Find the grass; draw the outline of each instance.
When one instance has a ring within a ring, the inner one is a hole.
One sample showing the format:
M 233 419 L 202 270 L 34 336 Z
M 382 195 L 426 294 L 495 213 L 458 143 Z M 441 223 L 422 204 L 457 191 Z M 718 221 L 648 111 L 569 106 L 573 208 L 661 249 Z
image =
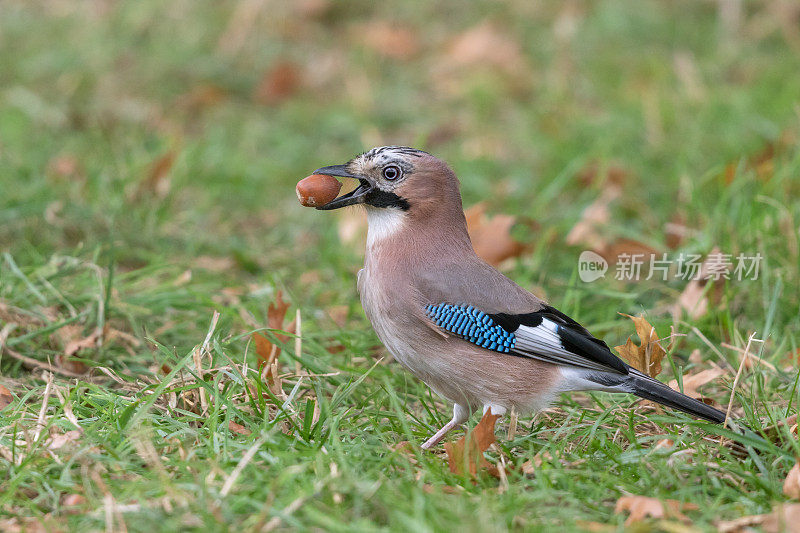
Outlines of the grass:
M 485 475 L 474 481 L 451 473 L 442 454 L 393 452 L 400 440 L 418 443 L 447 420 L 450 408 L 386 356 L 359 307 L 354 280 L 362 251 L 341 241 L 331 215 L 299 208 L 292 185 L 319 165 L 340 163 L 375 144 L 420 145 L 450 162 L 461 178 L 465 205 L 487 200 L 490 210 L 537 220 L 536 229 L 515 229 L 531 251 L 506 265 L 508 274 L 616 345 L 634 331 L 621 313 L 645 313 L 662 335 L 674 324 L 682 336 L 661 379 L 718 363 L 729 372 L 703 392 L 726 406 L 740 356 L 722 343 L 743 347 L 752 331 L 765 343 L 755 346 L 764 363 L 745 371 L 734 393 L 734 412 L 758 430 L 797 411 L 800 155 L 797 139 L 800 60 L 792 15 L 758 1 L 744 3 L 738 24 L 714 3 L 674 2 L 537 4 L 478 2 L 402 3 L 336 2 L 321 11 L 272 3 L 251 13 L 235 2 L 146 2 L 116 4 L 4 2 L 0 6 L 0 321 L 5 337 L 0 380 L 14 399 L 0 414 L 0 518 L 3 528 L 170 530 L 182 529 L 465 530 L 580 529 L 595 521 L 620 530 L 627 516 L 613 512 L 618 496 L 636 494 L 696 503 L 700 509 L 685 512 L 697 530 L 711 529 L 718 520 L 768 512 L 784 498 L 781 484 L 800 449 L 792 434 L 739 456 L 713 438 L 725 431 L 671 412 L 656 413 L 627 397 L 575 394 L 536 418 L 523 418 L 516 436 L 488 455 L 517 467 L 534 456 L 549 457 L 531 476 L 509 467 L 507 485 Z M 565 245 L 565 236 L 607 184 L 580 180 L 581 172 L 592 165 L 623 168 L 627 176 L 604 236 L 630 239 L 672 253 L 760 253 L 766 258 L 758 280 L 709 284 L 710 311 L 694 319 L 669 313 L 686 282 L 602 280 L 588 285 L 576 279 L 578 248 Z M 459 66 L 451 40 L 486 20 L 512 41 L 511 52 Z M 302 317 L 301 351 L 266 328 L 268 305 L 280 289 Z M 258 328 L 281 346 L 282 391 L 271 390 L 258 373 L 250 333 Z M 379 20 L 409 29 L 416 50 L 401 58 L 386 57 L 363 36 Z M 255 98 L 262 77 L 281 62 L 296 66 L 302 81 L 283 95 Z M 65 343 L 107 326 L 104 344 L 77 352 L 75 359 L 93 370 L 77 378 L 63 375 Z M 668 249 L 666 223 L 679 222 L 691 230 L 676 249 Z M 175 162 L 162 174 L 154 163 L 170 153 Z M 193 355 L 209 335 L 199 372 Z M 674 531 L 675 518 L 649 524 Z M 49 361 L 61 371 L 51 376 L 40 367 Z M 7 350 L 40 363 L 25 364 Z M 697 349 L 703 362 L 687 359 Z

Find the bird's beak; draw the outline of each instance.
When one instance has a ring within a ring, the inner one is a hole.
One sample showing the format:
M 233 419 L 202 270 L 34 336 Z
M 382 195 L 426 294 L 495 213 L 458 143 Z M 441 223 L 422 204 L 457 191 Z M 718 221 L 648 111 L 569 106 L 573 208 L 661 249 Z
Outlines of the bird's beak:
M 332 165 L 316 169 L 313 174 L 320 174 L 339 177 L 348 177 L 360 180 L 359 186 L 351 192 L 338 197 L 324 205 L 315 208 L 319 210 L 330 210 L 337 209 L 342 207 L 364 203 L 368 194 L 373 190 L 372 184 L 364 177 L 352 174 L 347 170 L 345 165 Z

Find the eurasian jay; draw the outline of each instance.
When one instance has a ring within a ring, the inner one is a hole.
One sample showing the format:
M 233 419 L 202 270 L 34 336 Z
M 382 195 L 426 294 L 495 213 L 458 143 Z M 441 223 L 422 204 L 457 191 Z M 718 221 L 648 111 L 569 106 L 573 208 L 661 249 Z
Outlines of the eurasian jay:
M 457 177 L 447 164 L 424 151 L 401 146 L 385 146 L 369 150 L 345 164 L 318 168 L 315 174 L 358 179 L 358 188 L 316 209 L 329 210 L 360 204 L 367 209 L 368 227 L 365 263 L 359 273 L 357 283 L 363 308 L 376 333 L 393 357 L 441 396 L 454 403 L 452 419 L 422 445 L 423 450 L 435 446 L 451 430 L 465 421 L 473 410 L 482 408 L 500 416 L 513 407 L 520 413 L 535 412 L 549 405 L 561 392 L 586 390 L 630 393 L 712 422 L 723 423 L 726 414 L 677 391 L 633 368 L 612 353 L 604 342 L 592 336 L 583 326 L 513 282 L 477 256 L 468 234 Z

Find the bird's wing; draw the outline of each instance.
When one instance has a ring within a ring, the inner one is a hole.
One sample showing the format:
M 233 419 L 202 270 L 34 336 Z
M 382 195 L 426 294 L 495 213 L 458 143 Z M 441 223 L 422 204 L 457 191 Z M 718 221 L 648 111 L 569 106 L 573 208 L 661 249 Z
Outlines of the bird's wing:
M 546 305 L 537 311 L 523 314 L 486 313 L 474 306 L 457 304 L 440 303 L 425 306 L 425 313 L 434 325 L 444 331 L 483 348 L 506 354 L 533 358 L 560 365 L 573 366 L 605 372 L 628 374 L 629 367 L 611 352 L 604 342 L 594 337 L 578 323 L 554 308 Z

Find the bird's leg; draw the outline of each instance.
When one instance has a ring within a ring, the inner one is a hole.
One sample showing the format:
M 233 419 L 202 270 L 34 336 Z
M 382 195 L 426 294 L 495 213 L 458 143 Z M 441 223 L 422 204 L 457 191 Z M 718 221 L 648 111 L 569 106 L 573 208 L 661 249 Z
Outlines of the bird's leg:
M 421 445 L 422 449 L 427 450 L 439 443 L 444 437 L 450 431 L 467 420 L 469 416 L 469 409 L 459 404 L 454 404 L 453 412 L 453 416 L 451 420 L 431 437 Z

